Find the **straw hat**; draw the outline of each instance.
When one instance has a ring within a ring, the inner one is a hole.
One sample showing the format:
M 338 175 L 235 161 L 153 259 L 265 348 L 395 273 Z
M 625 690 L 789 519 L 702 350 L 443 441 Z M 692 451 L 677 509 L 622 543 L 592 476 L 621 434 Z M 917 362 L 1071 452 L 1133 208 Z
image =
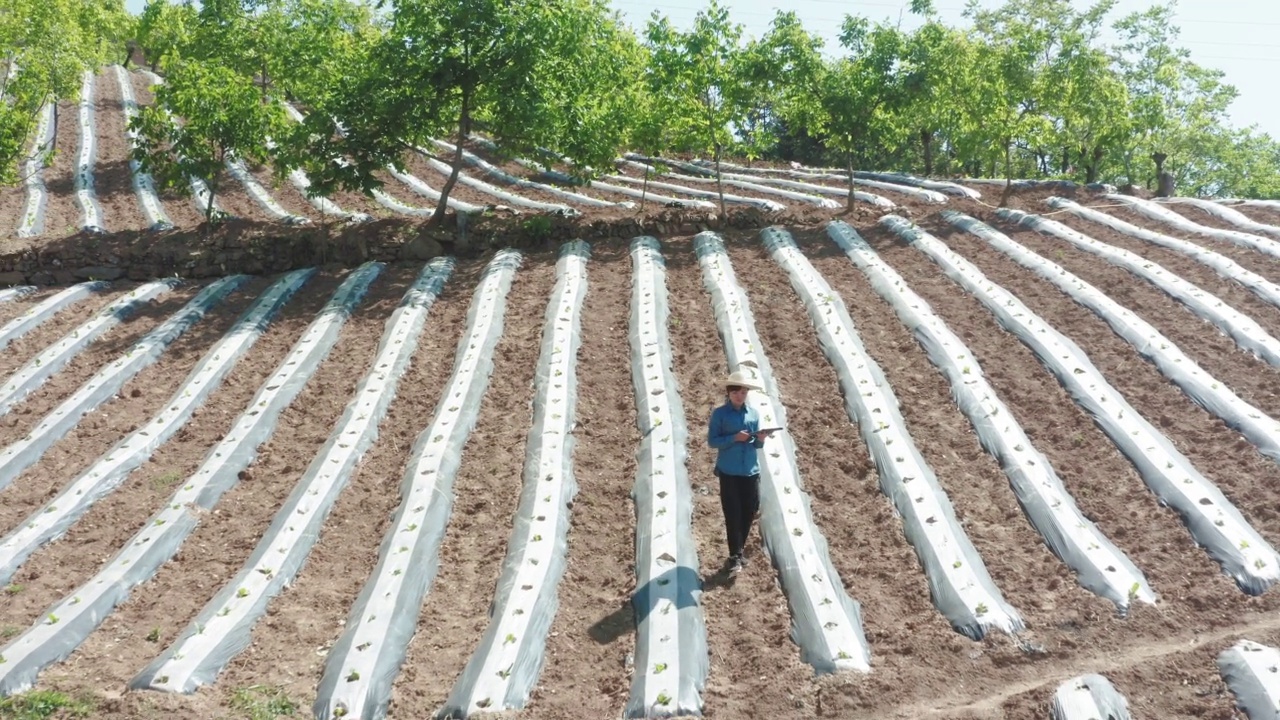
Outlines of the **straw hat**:
M 746 367 L 737 369 L 727 377 L 724 383 L 725 386 L 741 386 L 753 390 L 761 390 L 762 388 L 758 375 L 754 368 Z

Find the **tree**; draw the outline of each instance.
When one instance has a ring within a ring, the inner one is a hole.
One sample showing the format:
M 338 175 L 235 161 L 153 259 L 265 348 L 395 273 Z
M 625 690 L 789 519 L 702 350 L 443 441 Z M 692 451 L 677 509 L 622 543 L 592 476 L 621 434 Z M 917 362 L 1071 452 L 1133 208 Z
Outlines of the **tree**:
M 37 122 L 38 113 L 45 104 L 76 97 L 80 87 L 82 73 L 95 68 L 104 61 L 110 48 L 128 35 L 127 18 L 121 0 L 0 0 L 0 186 L 18 182 L 17 162 L 24 154 Z
M 366 49 L 358 72 L 348 68 L 344 82 L 320 104 L 294 136 L 297 155 L 319 193 L 343 186 L 368 192 L 379 184 L 372 173 L 388 164 L 403 167 L 402 153 L 428 147 L 434 138 L 451 137 L 457 146 L 447 159 L 452 168 L 431 221 L 442 219 L 463 162 L 462 149 L 473 130 L 482 129 L 507 153 L 537 156 L 540 149 L 571 158 L 583 174 L 612 161 L 625 138 L 628 95 L 617 93 L 626 75 L 636 73 L 634 47 L 603 0 L 402 0 L 395 3 L 386 31 Z
M 712 0 L 707 8 L 698 12 L 691 30 L 686 32 L 677 31 L 666 18 L 654 14 L 646 27 L 645 40 L 650 52 L 648 74 L 651 92 L 660 111 L 668 114 L 675 132 L 686 141 L 677 149 L 713 152 L 721 216 L 725 214 L 720 161 L 724 148 L 734 142 L 733 129 L 742 127 L 748 119 L 752 89 L 743 70 L 746 61 L 745 50 L 741 45 L 742 27 L 730 21 L 728 10 Z
M 1118 49 L 1120 70 L 1130 94 L 1134 127 L 1126 157 L 1128 182 L 1133 182 L 1137 173 L 1133 160 L 1144 155 L 1154 162 L 1156 179 L 1172 184 L 1192 173 L 1197 160 L 1193 150 L 1206 144 L 1207 136 L 1225 125 L 1227 109 L 1238 93 L 1234 87 L 1222 83 L 1223 73 L 1193 64 L 1188 50 L 1175 46 L 1180 30 L 1172 23 L 1174 10 L 1172 4 L 1155 6 L 1146 11 L 1129 15 L 1117 22 L 1115 27 L 1122 41 Z M 1172 170 L 1166 178 L 1166 164 L 1169 160 Z
M 158 69 L 166 56 L 185 48 L 197 19 L 197 11 L 191 2 L 175 3 L 170 0 L 149 0 L 139 18 L 136 30 L 136 39 L 148 63 L 153 71 Z
M 134 156 L 160 186 L 190 195 L 190 177 L 199 178 L 209 187 L 209 197 L 205 211 L 206 231 L 214 224 L 214 201 L 220 188 L 224 162 L 233 157 L 264 164 L 271 156 L 266 140 L 284 129 L 286 118 L 279 104 L 262 102 L 259 91 L 251 79 L 229 68 L 212 63 L 173 57 L 168 65 L 167 82 L 156 89 L 156 103 L 141 109 L 130 125 L 138 135 Z

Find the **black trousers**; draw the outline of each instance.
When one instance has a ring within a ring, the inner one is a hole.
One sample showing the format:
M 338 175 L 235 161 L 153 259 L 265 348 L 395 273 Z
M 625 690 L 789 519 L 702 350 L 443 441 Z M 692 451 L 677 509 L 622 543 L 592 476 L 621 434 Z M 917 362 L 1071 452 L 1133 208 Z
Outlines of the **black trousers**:
M 759 509 L 759 475 L 746 476 L 730 475 L 716 470 L 720 483 L 720 499 L 725 519 L 727 542 L 730 556 L 741 556 L 756 513 Z

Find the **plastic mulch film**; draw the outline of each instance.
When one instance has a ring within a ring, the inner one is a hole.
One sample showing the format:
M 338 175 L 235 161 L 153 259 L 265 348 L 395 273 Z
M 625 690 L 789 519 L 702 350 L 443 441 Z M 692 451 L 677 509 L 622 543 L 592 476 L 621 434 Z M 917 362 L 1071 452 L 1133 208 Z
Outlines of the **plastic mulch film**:
M 429 186 L 419 178 L 411 173 L 397 169 L 389 164 L 386 168 L 388 172 L 416 193 L 434 202 L 438 202 L 441 196 L 440 192 Z M 476 213 L 484 211 L 485 207 L 463 201 L 455 198 L 451 195 L 446 202 L 448 207 L 453 209 L 457 212 L 468 213 Z
M 171 290 L 180 283 L 176 278 L 168 278 L 140 286 L 112 302 L 93 317 L 43 350 L 34 358 L 8 378 L 0 386 L 0 415 L 6 414 L 24 397 L 61 369 L 74 357 L 104 333 L 116 326 L 135 312 L 141 305 Z
M 386 322 L 376 354 L 322 449 L 308 466 L 241 570 L 216 594 L 172 644 L 129 683 L 132 688 L 188 693 L 213 681 L 228 662 L 248 646 L 253 625 L 265 612 L 270 601 L 294 580 L 317 541 L 326 518 L 365 452 L 377 438 L 378 428 L 394 398 L 398 382 L 410 364 L 429 311 L 453 270 L 453 259 L 439 258 L 427 263 Z
M 636 510 L 636 558 L 637 588 L 631 597 L 637 618 L 634 671 L 625 717 L 642 718 L 701 715 L 709 663 L 705 623 L 700 603 L 701 585 L 697 552 L 692 530 L 693 494 L 686 465 L 689 438 L 667 330 L 669 312 L 666 272 L 659 242 L 653 237 L 638 237 L 630 243 L 633 266 L 632 295 L 629 325 L 632 376 L 637 408 L 637 424 L 642 438 L 637 453 L 637 469 L 632 494 Z
M 867 352 L 841 298 L 802 255 L 789 234 L 777 227 L 761 231 L 764 245 L 776 262 L 786 270 L 792 285 L 803 302 L 824 354 L 838 375 L 849 419 L 853 421 L 876 467 L 882 492 L 893 504 L 903 522 L 904 531 L 924 570 L 934 605 L 957 631 L 974 640 L 984 637 L 991 628 L 1011 634 L 1023 629 L 1023 622 L 992 581 L 984 563 L 957 520 L 951 502 L 913 440 L 899 410 L 899 402 L 878 364 Z
M 96 161 L 96 119 L 94 105 L 95 75 L 90 71 L 84 71 L 82 78 L 78 115 L 80 142 L 76 163 L 75 192 L 77 201 L 81 207 L 83 215 L 81 229 L 89 233 L 102 233 L 107 231 L 94 190 L 94 168 Z
M 889 173 L 862 171 L 855 171 L 852 176 L 859 179 L 877 180 L 891 183 L 908 185 L 941 192 L 945 194 L 971 199 L 981 199 L 981 193 L 973 189 L 951 182 L 930 180 L 902 173 Z
M 1225 205 L 1230 205 L 1252 207 L 1260 207 L 1280 210 L 1280 200 L 1246 199 L 1240 199 L 1225 199 L 1217 201 Z
M 1280 238 L 1280 226 L 1272 225 L 1258 222 L 1241 213 L 1218 202 L 1199 198 L 1183 197 L 1168 198 L 1164 202 L 1168 204 L 1179 204 L 1192 206 L 1216 218 L 1227 222 L 1254 233 L 1260 233 Z
M 0 488 L 6 487 L 26 469 L 36 462 L 46 450 L 73 428 L 84 415 L 113 397 L 128 380 L 155 362 L 171 343 L 202 319 L 208 311 L 244 282 L 249 276 L 237 275 L 222 278 L 206 286 L 180 310 L 155 328 L 114 361 L 104 367 L 47 415 L 25 436 L 0 450 Z
M 173 227 L 156 193 L 152 176 L 142 170 L 140 163 L 130 155 L 129 163 L 135 192 L 152 231 L 166 230 Z M 126 135 L 131 150 L 137 147 L 136 133 L 128 124 L 137 115 L 138 109 L 133 93 L 132 84 L 127 71 L 120 65 L 112 65 L 121 92 L 123 111 L 125 117 Z
M 1047 459 L 1034 445 L 1011 412 L 985 378 L 973 352 L 936 315 L 926 301 L 911 290 L 903 279 L 847 224 L 837 221 L 828 225 L 828 234 L 855 264 L 925 350 L 930 360 L 949 381 L 954 400 L 970 421 L 983 448 L 997 459 L 1024 511 L 1048 548 L 1074 571 L 1081 586 L 1113 602 L 1124 613 L 1134 600 L 1154 604 L 1156 597 L 1142 573 L 1080 510 Z
M 1235 394 L 1230 388 L 1200 367 L 1172 341 L 1130 310 L 1112 300 L 1097 288 L 1085 282 L 1051 261 L 1029 250 L 986 225 L 959 213 L 946 216 L 951 223 L 979 237 L 1018 263 L 1057 287 L 1073 300 L 1096 314 L 1141 355 L 1152 363 L 1193 401 L 1242 434 L 1265 455 L 1280 463 L 1280 423 Z
M 538 190 L 568 199 L 578 204 L 590 207 L 617 207 L 632 208 L 635 204 L 628 202 L 612 202 L 570 191 L 551 185 L 532 181 L 509 174 L 464 148 L 462 156 L 465 162 L 506 183 L 520 187 Z M 444 141 L 437 140 L 433 143 L 449 152 L 456 152 L 456 146 Z
M 279 220 L 291 225 L 309 224 L 310 220 L 303 216 L 292 214 L 279 205 L 266 189 L 250 174 L 243 161 L 238 158 L 227 158 L 224 163 L 230 174 L 244 187 L 247 194 L 266 212 L 274 219 Z
M 586 266 L 590 250 L 586 242 L 578 240 L 562 244 L 556 270 L 557 280 L 546 310 L 544 330 L 535 378 L 532 425 L 528 436 L 521 494 L 514 526 L 490 611 L 490 624 L 438 715 L 442 717 L 466 717 L 479 712 L 497 712 L 524 707 L 540 673 L 544 660 L 546 637 L 558 608 L 558 585 L 565 569 L 571 504 L 578 490 L 572 463 L 577 388 L 576 367 L 583 301 L 587 290 Z
M 26 519 L 23 524 L 0 540 L 0 584 L 7 583 L 22 564 L 36 549 L 58 538 L 97 501 L 112 491 L 135 469 L 148 460 L 154 451 L 181 429 L 261 335 L 279 309 L 315 271 L 309 269 L 290 272 L 263 293 L 220 341 L 207 351 L 166 404 L 155 416 L 116 444 L 49 502 Z
M 47 201 L 47 191 L 41 172 L 46 160 L 53 149 L 53 135 L 55 103 L 47 102 L 40 112 L 33 143 L 33 149 L 23 166 L 27 191 L 27 199 L 16 233 L 18 237 L 31 237 L 41 235 L 44 229 L 44 218 Z
M 1095 674 L 1087 674 L 1070 679 L 1062 683 L 1055 691 L 1051 707 L 1051 719 L 1056 720 L 1131 720 L 1127 701 L 1105 677 Z
M 1010 181 L 1000 178 L 961 178 L 962 183 L 1003 187 L 1007 184 L 1014 188 L 1021 189 L 1035 189 L 1052 188 L 1064 190 L 1076 190 L 1079 186 L 1075 181 L 1064 180 L 1013 179 Z
M 1280 307 L 1280 286 L 1253 272 L 1246 269 L 1228 257 L 1195 243 L 1142 228 L 1112 216 L 1059 197 L 1051 197 L 1046 200 L 1052 207 L 1065 210 L 1085 219 L 1111 228 L 1119 232 L 1180 253 L 1212 269 L 1220 276 L 1236 282 L 1273 306 Z
M 1137 254 L 1096 240 L 1057 222 L 1011 209 L 1003 208 L 996 212 L 1001 218 L 1069 242 L 1076 248 L 1099 257 L 1144 279 L 1182 304 L 1195 315 L 1209 322 L 1235 341 L 1238 346 L 1270 365 L 1280 367 L 1280 341 L 1273 337 L 1254 320 L 1236 309 L 1220 298 L 1173 273 L 1164 267 Z M 964 215 L 943 213 L 946 219 L 956 218 L 958 222 L 967 222 Z M 1037 261 L 1039 265 L 1057 274 L 1056 265 L 1046 265 Z M 977 228 L 978 235 L 989 235 L 991 231 Z
M 457 181 L 477 191 L 494 197 L 509 203 L 513 206 L 562 214 L 568 216 L 575 216 L 581 213 L 576 209 L 564 204 L 543 202 L 512 193 L 459 171 Z M 420 147 L 415 149 L 421 154 L 423 159 L 431 168 L 444 177 L 449 177 L 453 172 L 452 166 L 435 158 L 431 153 Z
M 110 285 L 103 281 L 91 281 L 74 285 L 63 290 L 32 307 L 0 328 L 0 349 L 42 323 L 71 304 L 87 298 L 93 293 L 106 290 Z M 1 299 L 16 299 L 19 295 L 11 292 L 14 297 Z
M 809 495 L 805 492 L 796 462 L 796 446 L 789 432 L 767 440 L 760 456 L 760 526 L 764 547 L 777 573 L 791 612 L 791 637 L 800 649 L 802 661 L 814 667 L 817 673 L 870 670 L 870 653 L 863 629 L 860 607 L 849 595 L 831 563 L 826 539 L 812 519 Z M 705 231 L 694 238 L 705 287 L 709 293 L 729 369 L 754 372 L 764 391 L 752 393 L 750 401 L 766 425 L 786 428 L 786 410 L 755 327 L 747 296 L 737 280 L 720 236 Z
M 315 717 L 323 719 L 346 717 L 374 720 L 386 717 L 394 683 L 417 627 L 421 606 L 438 570 L 440 548 L 454 503 L 453 486 L 467 440 L 474 428 L 493 368 L 493 352 L 503 333 L 506 298 L 521 260 L 519 252 L 503 249 L 490 262 L 472 296 L 465 335 L 456 352 L 452 376 L 438 403 L 431 423 L 418 435 L 401 484 L 399 508 L 380 548 L 378 564 L 349 612 L 342 635 L 328 653 L 314 708 Z
M 1280 579 L 1280 555 L 1247 522 L 1216 486 L 1203 476 L 1171 442 L 1135 410 L 1115 388 L 1111 386 L 1081 348 L 1042 319 L 1008 291 L 987 279 L 978 269 L 941 242 L 900 217 L 887 216 L 880 221 L 933 260 L 947 276 L 970 293 L 994 314 L 999 324 L 1028 346 L 1071 396 L 1130 461 L 1155 495 L 1181 515 L 1195 541 L 1201 544 L 1246 593 L 1259 594 Z
M 755 182 L 801 190 L 811 193 L 817 193 L 836 197 L 847 198 L 849 193 L 847 189 L 773 177 L 754 178 Z M 884 210 L 888 210 L 898 207 L 893 201 L 876 194 L 854 190 L 854 200 L 867 203 Z
M 34 286 L 12 286 L 8 288 L 0 289 L 0 302 L 11 302 L 25 297 L 33 293 L 38 289 Z
M 814 194 L 797 192 L 769 186 L 758 182 L 758 178 L 739 174 L 722 172 L 719 181 L 722 185 L 743 189 L 762 194 L 776 195 L 787 199 L 814 205 L 826 209 L 836 209 L 840 207 L 840 203 Z M 662 173 L 663 177 L 704 185 L 717 183 L 715 177 L 699 177 L 683 176 L 673 173 Z M 668 159 L 667 163 L 688 170 L 694 170 L 700 175 L 704 175 L 706 171 L 696 166 Z M 633 163 L 644 168 L 651 167 L 643 163 Z
M 1240 640 L 1237 644 L 1219 654 L 1217 661 L 1220 674 L 1237 699 L 1237 706 L 1252 720 L 1274 720 L 1280 717 L 1280 673 L 1276 672 L 1280 665 L 1280 650 L 1248 640 Z
M 1127 204 L 1143 215 L 1163 222 L 1184 232 L 1196 234 L 1228 242 L 1253 249 L 1272 257 L 1280 257 L 1280 240 L 1262 237 L 1258 235 L 1237 231 L 1214 228 L 1197 223 L 1157 203 L 1135 197 L 1113 193 L 1105 196 L 1110 200 Z
M 44 618 L 0 650 L 7 662 L 0 665 L 0 696 L 28 690 L 42 669 L 69 656 L 107 617 L 111 610 L 126 599 L 131 589 L 153 577 L 160 567 L 172 558 L 206 513 L 239 481 L 239 473 L 253 461 L 257 448 L 273 434 L 279 414 L 290 404 L 337 341 L 340 330 L 382 267 L 371 262 L 352 272 L 305 331 L 269 379 L 263 385 L 224 438 L 209 451 L 195 473 L 92 578 L 50 607 Z
M 697 189 L 671 183 L 657 181 L 649 179 L 646 187 L 675 192 L 699 198 L 718 200 L 720 196 L 716 191 Z M 726 204 L 742 204 L 757 207 L 768 212 L 779 212 L 786 209 L 785 205 L 767 199 L 746 197 L 725 193 L 723 197 Z M 645 179 L 607 173 L 604 177 L 610 180 L 636 185 L 645 186 Z M 638 163 L 634 163 L 643 169 L 649 167 Z

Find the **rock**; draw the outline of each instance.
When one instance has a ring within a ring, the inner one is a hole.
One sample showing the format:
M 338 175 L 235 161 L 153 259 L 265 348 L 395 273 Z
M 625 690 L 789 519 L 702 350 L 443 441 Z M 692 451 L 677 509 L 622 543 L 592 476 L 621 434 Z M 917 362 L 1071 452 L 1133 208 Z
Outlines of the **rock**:
M 73 277 L 83 280 L 106 280 L 111 281 L 116 280 L 124 276 L 125 271 L 119 267 L 101 266 L 87 266 L 72 271 Z
M 53 275 L 47 272 L 37 272 L 30 276 L 29 281 L 34 284 L 41 285 L 52 285 L 55 281 Z
M 427 235 L 422 234 L 401 246 L 400 257 L 403 260 L 425 261 L 443 255 L 443 247 L 439 242 Z
M 0 287 L 25 284 L 27 282 L 26 277 L 23 273 L 14 271 L 15 272 L 8 272 L 0 273 Z

